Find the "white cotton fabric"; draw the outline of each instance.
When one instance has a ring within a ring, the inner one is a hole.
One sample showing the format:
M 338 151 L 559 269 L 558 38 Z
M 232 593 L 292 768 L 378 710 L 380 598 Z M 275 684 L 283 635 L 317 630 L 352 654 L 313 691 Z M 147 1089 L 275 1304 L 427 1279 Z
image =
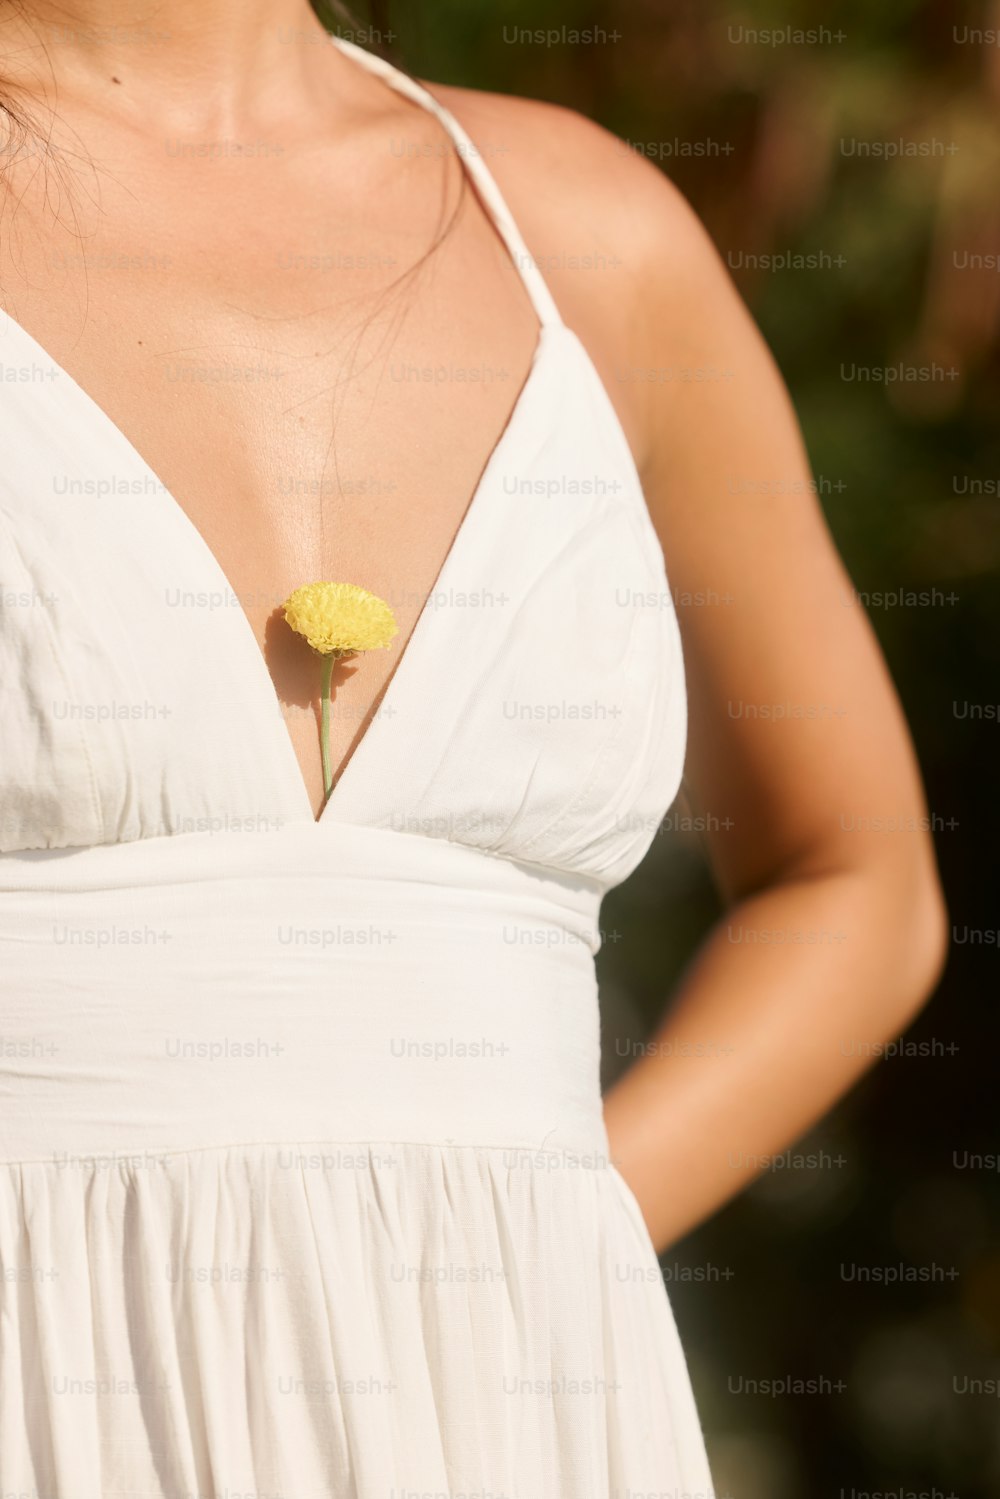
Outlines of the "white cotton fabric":
M 638 1494 L 711 1496 L 711 1479 L 683 1355 L 640 1208 L 609 1157 L 601 1110 L 595 956 L 601 896 L 638 865 L 678 787 L 686 738 L 683 663 L 664 565 L 621 425 L 582 344 L 563 324 L 492 180 L 456 121 L 406 76 L 343 41 L 343 50 L 441 118 L 520 269 L 542 324 L 534 365 L 377 715 L 316 823 L 269 676 L 249 625 L 206 543 L 122 432 L 21 327 L 0 315 L 0 1305 L 0 1490 L 52 1499 L 194 1499 L 251 1494 L 272 1499 L 621 1499 Z

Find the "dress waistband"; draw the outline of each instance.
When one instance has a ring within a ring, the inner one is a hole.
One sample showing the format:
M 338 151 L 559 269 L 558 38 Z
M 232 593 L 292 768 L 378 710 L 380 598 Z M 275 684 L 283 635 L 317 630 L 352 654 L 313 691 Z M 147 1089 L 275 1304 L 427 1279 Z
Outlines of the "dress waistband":
M 325 878 L 333 876 L 366 881 L 470 888 L 534 898 L 564 907 L 568 914 L 586 920 L 595 918 L 604 887 L 596 879 L 510 859 L 439 837 L 332 821 L 282 823 L 231 818 L 194 831 L 109 845 L 21 851 L 0 855 L 0 895 L 11 892 L 71 893 L 261 877 Z M 591 934 L 591 950 L 596 952 L 600 940 L 595 929 Z
M 438 840 L 341 825 L 290 824 L 273 834 L 198 833 L 104 848 L 4 856 L 0 867 L 0 1161 L 94 1168 L 101 1158 L 130 1171 L 137 1159 L 159 1161 L 174 1153 L 252 1143 L 418 1142 L 577 1153 L 600 1151 L 605 1145 L 599 1087 L 599 1023 L 593 957 L 599 896 L 585 884 Z

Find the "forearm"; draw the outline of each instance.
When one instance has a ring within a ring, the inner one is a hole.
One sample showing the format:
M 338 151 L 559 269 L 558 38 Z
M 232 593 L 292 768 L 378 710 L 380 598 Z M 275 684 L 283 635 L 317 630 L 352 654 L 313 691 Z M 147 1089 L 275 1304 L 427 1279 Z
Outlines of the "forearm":
M 720 920 L 690 966 L 668 1014 L 639 1059 L 605 1095 L 605 1117 L 613 1159 L 637 1197 L 657 1249 L 662 1250 L 728 1200 L 759 1172 L 754 1159 L 779 1153 L 824 1114 L 870 1064 L 867 1044 L 889 1040 L 904 1028 L 937 979 L 941 912 L 912 897 L 905 881 L 868 869 L 783 882 L 738 903 Z

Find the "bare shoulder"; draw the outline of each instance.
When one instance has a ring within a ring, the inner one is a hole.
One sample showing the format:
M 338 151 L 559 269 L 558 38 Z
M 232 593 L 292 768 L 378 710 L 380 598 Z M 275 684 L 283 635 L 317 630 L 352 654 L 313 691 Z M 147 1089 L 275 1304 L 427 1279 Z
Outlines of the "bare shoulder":
M 614 379 L 615 369 L 672 361 L 693 341 L 699 306 L 707 299 L 739 319 L 743 308 L 708 233 L 684 195 L 659 168 L 610 131 L 571 109 L 545 102 L 429 83 L 427 87 L 462 125 L 499 186 L 568 323 L 582 338 L 607 384 L 637 454 L 647 446 L 649 413 L 638 383 Z
M 572 109 L 542 101 L 433 84 L 427 86 L 464 127 L 511 202 L 523 210 L 520 216 L 550 239 L 587 233 L 602 250 L 616 252 L 637 266 L 654 255 L 682 256 L 693 252 L 708 239 L 688 202 L 662 171 L 615 134 Z

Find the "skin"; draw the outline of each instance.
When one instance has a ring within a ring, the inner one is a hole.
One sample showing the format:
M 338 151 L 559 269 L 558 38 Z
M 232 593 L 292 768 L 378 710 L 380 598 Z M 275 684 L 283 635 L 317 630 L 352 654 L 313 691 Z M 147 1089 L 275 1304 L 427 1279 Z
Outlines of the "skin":
M 314 667 L 275 607 L 296 584 L 321 575 L 361 582 L 393 603 L 401 628 L 395 647 L 339 669 L 333 726 L 333 764 L 345 765 L 369 723 L 530 366 L 538 329 L 522 285 L 435 121 L 335 51 L 301 0 L 174 0 L 167 24 L 117 0 L 77 4 L 78 32 L 69 37 L 66 16 L 32 4 L 0 25 L 0 64 L 6 87 L 45 126 L 52 158 L 8 153 L 0 221 L 0 300 L 113 417 L 196 524 L 239 595 L 268 664 L 315 812 L 323 805 Z M 944 960 L 946 919 L 912 744 L 885 665 L 808 487 L 809 465 L 789 398 L 768 351 L 696 215 L 661 173 L 594 124 L 555 106 L 430 84 L 468 131 L 496 177 L 567 322 L 580 336 L 601 373 L 636 458 L 676 598 L 714 589 L 718 604 L 677 604 L 690 690 L 687 788 L 694 811 L 712 816 L 705 845 L 727 910 L 694 957 L 647 1052 L 605 1097 L 611 1156 L 637 1198 L 654 1243 L 663 1250 L 755 1176 L 754 1159 L 786 1149 L 848 1089 L 866 1065 L 857 1045 L 896 1037 L 932 992 Z M 489 370 L 480 383 L 405 380 L 403 370 L 430 365 Z M 685 365 L 732 373 L 700 381 L 639 376 Z M 795 704 L 813 716 L 748 718 L 744 705 Z M 784 494 L 735 492 L 744 480 L 779 482 Z M 747 934 L 819 933 L 816 941 L 748 940 Z M 864 831 L 867 819 L 894 819 L 899 831 Z M 597 269 L 572 269 L 573 255 L 597 256 Z M 246 381 L 230 375 L 246 365 L 271 372 Z M 227 143 L 221 160 L 204 154 L 206 142 Z M 451 215 L 452 231 L 420 265 Z

